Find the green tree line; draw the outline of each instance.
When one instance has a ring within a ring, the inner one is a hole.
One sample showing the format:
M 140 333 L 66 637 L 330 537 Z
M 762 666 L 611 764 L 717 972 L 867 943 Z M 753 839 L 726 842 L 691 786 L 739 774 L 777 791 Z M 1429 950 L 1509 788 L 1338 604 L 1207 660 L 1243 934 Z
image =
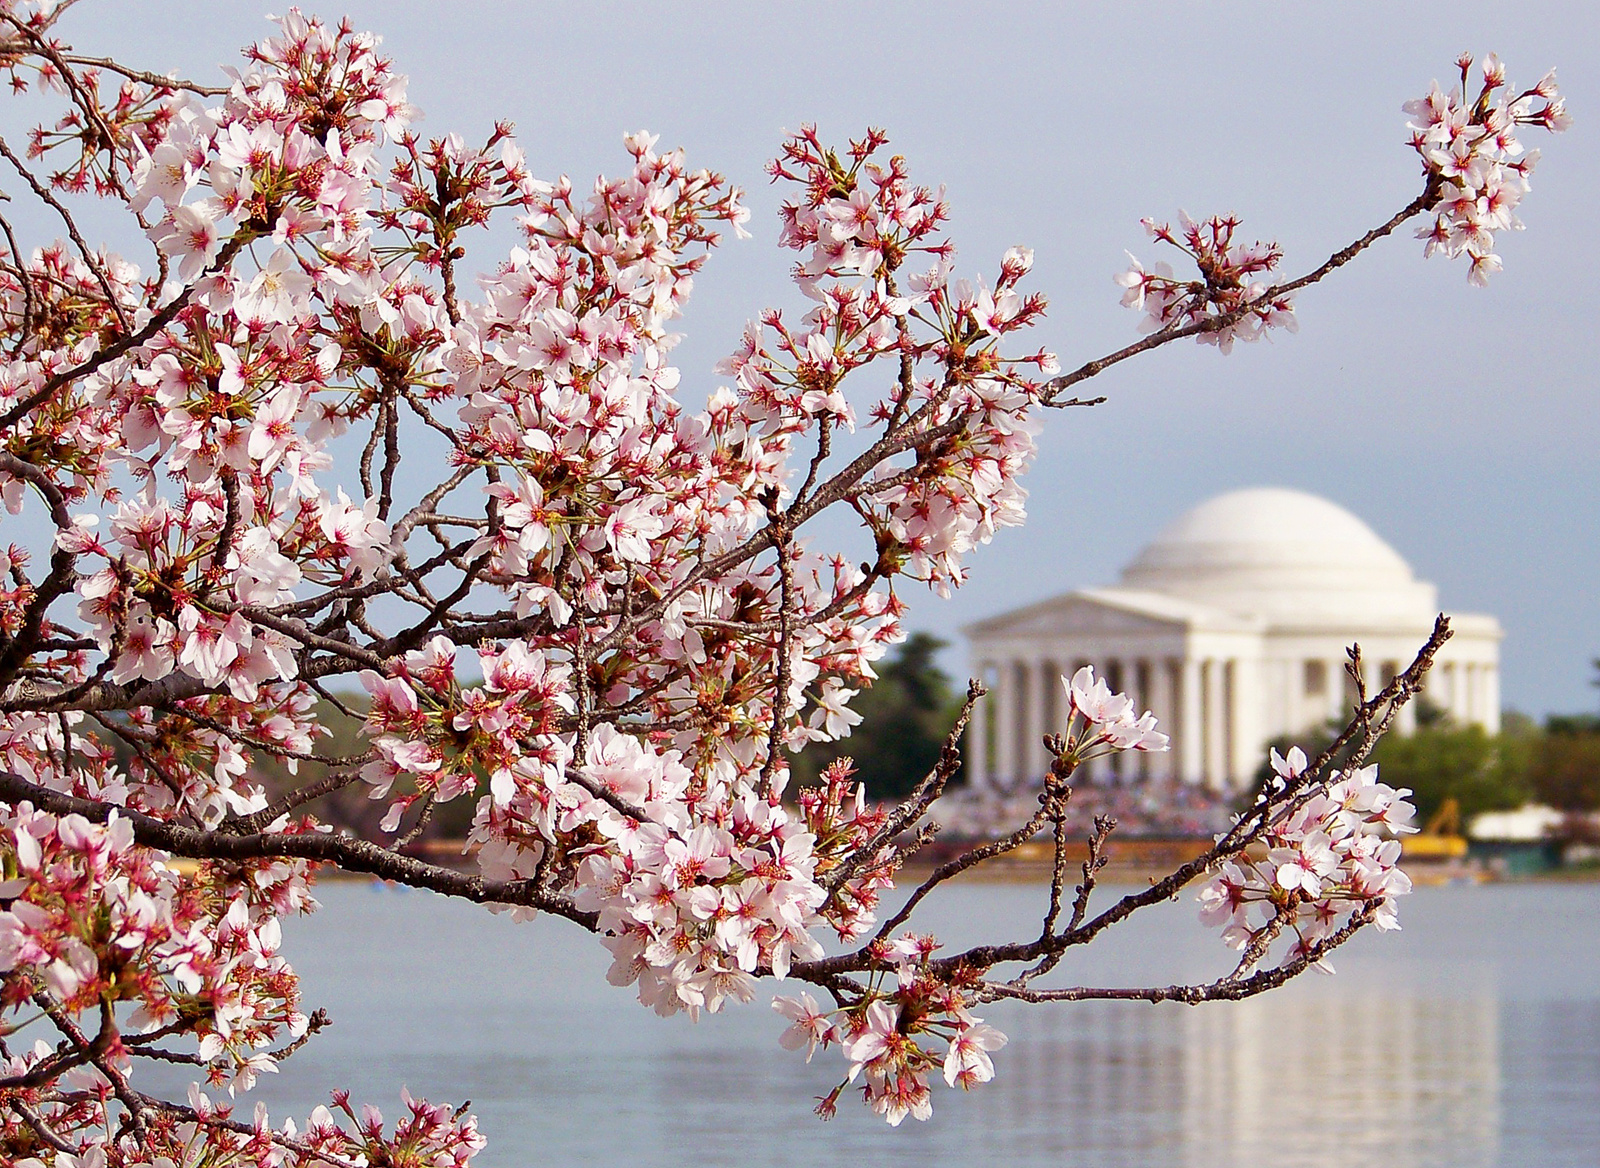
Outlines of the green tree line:
M 1512 809 L 1528 803 L 1542 803 L 1572 814 L 1600 810 L 1600 718 L 1589 715 L 1551 716 L 1542 725 L 1520 714 L 1506 714 L 1501 733 L 1492 735 L 1479 725 L 1460 726 L 1422 699 L 1418 728 L 1410 735 L 1390 734 L 1379 743 L 1372 757 L 1387 784 L 1411 788 L 1421 824 L 1431 819 L 1450 798 L 1455 800 L 1464 821 L 1481 812 Z M 1331 739 L 1331 730 L 1275 743 L 1281 751 L 1298 744 L 1311 756 Z

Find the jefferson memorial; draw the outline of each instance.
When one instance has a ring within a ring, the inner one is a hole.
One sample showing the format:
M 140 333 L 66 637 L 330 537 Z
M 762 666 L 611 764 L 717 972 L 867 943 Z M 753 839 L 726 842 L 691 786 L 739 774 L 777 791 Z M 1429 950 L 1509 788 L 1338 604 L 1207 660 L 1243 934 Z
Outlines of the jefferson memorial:
M 1229 492 L 1204 502 L 1169 525 L 1123 570 L 1117 586 L 1078 590 L 967 626 L 972 670 L 991 690 L 967 734 L 967 771 L 973 789 L 1004 789 L 1041 775 L 1050 762 L 1040 738 L 1063 724 L 1065 699 L 1059 678 L 1086 664 L 1155 715 L 1173 740 L 1170 753 L 1116 756 L 1091 763 L 1091 779 L 1181 779 L 1223 790 L 1250 782 L 1271 740 L 1347 719 L 1355 692 L 1345 669 L 1347 646 L 1359 642 L 1372 693 L 1406 666 L 1428 637 L 1438 611 L 1436 586 L 1416 579 L 1406 561 L 1356 516 L 1325 499 L 1290 489 L 1260 488 Z M 1452 613 L 1453 635 L 1439 653 L 1426 684 L 1426 698 L 1458 722 L 1499 730 L 1498 646 L 1503 631 L 1492 615 Z M 1395 720 L 1402 734 L 1415 728 L 1415 702 Z

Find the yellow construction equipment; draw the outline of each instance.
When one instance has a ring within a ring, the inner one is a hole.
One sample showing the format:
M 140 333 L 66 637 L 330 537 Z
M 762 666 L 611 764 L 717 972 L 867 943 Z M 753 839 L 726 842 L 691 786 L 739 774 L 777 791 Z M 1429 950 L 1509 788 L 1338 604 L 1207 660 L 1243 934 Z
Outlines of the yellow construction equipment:
M 1446 859 L 1464 857 L 1467 852 L 1467 840 L 1461 835 L 1461 817 L 1459 803 L 1454 797 L 1446 798 L 1419 834 L 1402 837 L 1402 853 L 1413 858 Z

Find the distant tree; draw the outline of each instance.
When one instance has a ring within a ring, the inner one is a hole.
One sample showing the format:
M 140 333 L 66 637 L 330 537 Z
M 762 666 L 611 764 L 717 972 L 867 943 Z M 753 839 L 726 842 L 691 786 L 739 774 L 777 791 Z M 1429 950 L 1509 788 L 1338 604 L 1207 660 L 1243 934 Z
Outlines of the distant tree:
M 1529 719 L 1513 715 L 1502 734 L 1490 735 L 1480 726 L 1458 726 L 1446 711 L 1427 703 L 1419 707 L 1417 730 L 1408 736 L 1388 735 L 1378 745 L 1369 760 L 1378 764 L 1386 784 L 1411 789 L 1419 823 L 1426 823 L 1450 797 L 1455 799 L 1463 816 L 1518 807 L 1535 797 L 1528 775 L 1531 759 L 1538 753 L 1546 734 Z M 1277 738 L 1269 746 L 1283 756 L 1296 746 L 1315 759 L 1334 739 L 1341 727 L 1331 723 L 1297 735 Z M 1247 806 L 1274 773 L 1269 761 L 1258 768 L 1255 789 L 1240 805 Z
M 1501 734 L 1510 737 L 1526 738 L 1538 736 L 1544 732 L 1537 721 L 1530 716 L 1515 710 L 1504 710 L 1501 716 Z
M 1447 708 L 1436 703 L 1424 693 L 1415 698 L 1416 723 L 1419 728 L 1443 727 L 1452 724 L 1452 716 Z
M 846 740 L 815 744 L 804 751 L 792 764 L 797 778 L 807 783 L 839 757 L 852 757 L 870 796 L 877 799 L 905 797 L 934 766 L 944 741 L 959 714 L 960 703 L 946 674 L 936 664 L 936 655 L 947 643 L 929 633 L 914 632 L 879 669 L 879 679 L 851 703 L 862 719 Z
M 1529 757 L 1527 772 L 1528 784 L 1539 800 L 1561 810 L 1578 813 L 1600 810 L 1600 718 L 1588 715 L 1553 716 L 1547 720 L 1546 731 Z
M 1600 715 L 1584 714 L 1550 715 L 1546 720 L 1544 730 L 1547 734 L 1559 736 L 1579 736 L 1600 734 Z
M 1529 801 L 1533 793 L 1527 778 L 1528 739 L 1503 735 L 1490 735 L 1480 725 L 1456 726 L 1445 720 L 1405 736 L 1388 735 L 1379 744 L 1372 757 L 1387 784 L 1411 788 L 1420 823 L 1426 823 L 1448 799 L 1455 798 L 1464 819 L 1485 811 L 1512 809 Z

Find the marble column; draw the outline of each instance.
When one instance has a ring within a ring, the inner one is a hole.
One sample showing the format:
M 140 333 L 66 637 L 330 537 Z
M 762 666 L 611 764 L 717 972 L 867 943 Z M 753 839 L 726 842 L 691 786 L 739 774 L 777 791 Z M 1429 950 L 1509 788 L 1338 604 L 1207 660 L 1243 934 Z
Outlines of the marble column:
M 1485 665 L 1484 670 L 1484 718 L 1483 723 L 1488 733 L 1494 734 L 1500 731 L 1500 691 L 1498 669 L 1493 665 Z
M 1130 659 L 1128 666 L 1133 680 L 1133 685 L 1130 691 L 1134 699 L 1136 715 L 1142 715 L 1149 707 L 1149 694 L 1151 689 L 1150 664 L 1147 658 Z M 1150 755 L 1146 752 L 1135 752 L 1131 758 L 1130 774 L 1142 780 L 1150 778 L 1151 773 Z
M 997 662 L 995 690 L 995 778 L 1002 785 L 1008 786 L 1016 781 L 1018 769 L 1015 748 L 1017 738 L 1016 727 L 1017 717 L 1014 662 L 1008 658 Z
M 1011 732 L 1014 765 L 1012 775 L 1012 782 L 1026 781 L 1030 774 L 1031 753 L 1028 749 L 1028 729 L 1033 695 L 1028 684 L 1028 665 L 1026 659 L 1018 658 L 1011 662 L 1011 687 L 1013 706 L 1013 715 Z
M 1230 701 L 1229 778 L 1234 786 L 1248 785 L 1260 760 L 1256 757 L 1263 734 L 1259 728 L 1263 703 L 1262 684 L 1263 663 L 1243 658 L 1236 658 L 1229 662 L 1230 681 L 1228 687 Z
M 1207 785 L 1215 789 L 1223 785 L 1226 773 L 1225 750 L 1225 703 L 1222 662 L 1213 658 L 1203 663 L 1204 747 L 1204 775 Z
M 1062 711 L 1064 704 L 1060 687 L 1060 670 L 1053 658 L 1042 658 L 1037 666 L 1035 681 L 1038 697 L 1038 707 L 1040 711 L 1040 737 L 1046 734 L 1059 734 L 1063 728 Z M 1048 751 L 1043 748 L 1042 741 L 1035 740 L 1041 763 L 1041 773 L 1047 768 L 1052 760 Z
M 1204 774 L 1204 696 L 1202 692 L 1204 672 L 1200 661 L 1188 656 L 1182 659 L 1179 700 L 1181 711 L 1178 721 L 1178 737 L 1179 777 L 1187 783 L 1201 782 Z
M 1045 731 L 1043 692 L 1040 679 L 1044 671 L 1044 662 L 1039 657 L 1029 657 L 1022 662 L 1022 679 L 1026 693 L 1026 702 L 1022 745 L 1023 777 L 1031 781 L 1042 778 L 1045 754 L 1042 744 L 1042 737 Z
M 1334 659 L 1326 662 L 1328 706 L 1326 715 L 1329 720 L 1342 724 L 1350 718 L 1350 704 L 1346 701 L 1348 682 L 1344 660 Z
M 1451 663 L 1436 663 L 1428 675 L 1426 692 L 1439 708 L 1454 717 L 1455 713 L 1454 688 L 1454 669 Z
M 1150 662 L 1151 681 L 1150 709 L 1157 717 L 1159 729 L 1173 738 L 1170 751 L 1150 755 L 1150 773 L 1153 778 L 1170 779 L 1176 770 L 1174 763 L 1178 749 L 1177 735 L 1178 721 L 1173 692 L 1173 664 L 1168 658 L 1158 657 Z
M 1238 772 L 1237 759 L 1239 748 L 1239 717 L 1240 711 L 1239 688 L 1239 665 L 1236 659 L 1224 659 L 1219 663 L 1222 703 L 1222 788 L 1232 787 Z
M 965 743 L 968 784 L 974 791 L 993 787 L 994 777 L 990 767 L 990 720 L 993 715 L 995 698 L 992 693 L 985 696 L 974 709 L 968 724 Z M 988 685 L 994 668 L 992 662 L 981 662 L 977 669 L 977 676 Z

